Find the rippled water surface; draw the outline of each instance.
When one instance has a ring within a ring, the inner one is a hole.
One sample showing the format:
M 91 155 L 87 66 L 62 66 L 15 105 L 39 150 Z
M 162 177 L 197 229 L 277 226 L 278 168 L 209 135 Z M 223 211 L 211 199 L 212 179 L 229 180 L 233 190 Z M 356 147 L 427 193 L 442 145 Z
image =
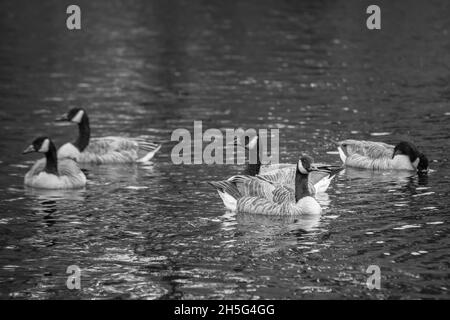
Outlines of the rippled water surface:
M 448 1 L 377 1 L 382 9 L 382 31 L 369 31 L 365 27 L 367 1 L 82 1 L 82 31 L 69 32 L 65 26 L 65 2 L 53 0 L 40 2 L 4 1 L 0 3 L 0 298 L 161 298 L 165 299 L 378 298 L 450 298 L 449 264 L 450 180 L 449 157 L 450 139 L 450 7 Z M 393 143 L 403 138 L 412 139 L 430 157 L 432 170 L 427 177 L 349 170 L 340 173 L 320 201 L 324 209 L 322 216 L 282 220 L 228 213 L 215 192 L 204 181 L 225 178 L 243 169 L 236 165 L 172 165 L 170 133 L 177 128 L 192 129 L 194 120 L 202 120 L 204 128 L 281 128 L 281 162 L 295 162 L 301 151 L 306 151 L 322 162 L 339 163 L 332 141 L 347 138 L 368 139 Z M 75 138 L 76 127 L 55 125 L 53 118 L 74 106 L 88 109 L 94 136 L 114 135 L 145 136 L 164 145 L 152 163 L 145 165 L 85 166 L 89 181 L 85 190 L 65 192 L 24 189 L 23 176 L 38 156 L 21 156 L 21 152 L 36 135 L 50 134 L 58 145 Z M 81 290 L 66 289 L 66 268 L 72 264 L 81 267 Z M 368 290 L 365 284 L 369 264 L 381 267 L 381 290 Z

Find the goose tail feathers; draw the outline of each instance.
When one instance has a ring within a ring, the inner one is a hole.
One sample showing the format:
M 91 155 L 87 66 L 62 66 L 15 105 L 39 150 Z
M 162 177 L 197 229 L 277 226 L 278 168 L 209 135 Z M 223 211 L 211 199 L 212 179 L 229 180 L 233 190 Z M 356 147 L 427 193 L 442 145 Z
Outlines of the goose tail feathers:
M 343 164 L 345 164 L 347 157 L 347 155 L 343 148 L 343 146 L 338 146 L 338 149 L 339 155 Z
M 314 185 L 317 194 L 318 193 L 326 192 L 331 182 L 338 173 L 344 169 L 344 166 L 334 166 L 329 165 L 325 166 L 318 166 L 319 171 L 325 172 L 329 174 L 327 175 L 320 180 Z
M 237 207 L 237 201 L 241 196 L 241 195 L 238 189 L 234 183 L 230 181 L 224 180 L 226 181 L 215 181 L 207 182 L 216 189 L 224 204 L 227 209 L 234 211 L 236 211 Z
M 137 160 L 137 162 L 144 163 L 150 161 L 160 149 L 161 147 L 161 145 L 155 144 L 150 142 L 142 141 L 138 141 L 139 147 L 139 149 L 141 149 L 147 152 L 143 157 Z

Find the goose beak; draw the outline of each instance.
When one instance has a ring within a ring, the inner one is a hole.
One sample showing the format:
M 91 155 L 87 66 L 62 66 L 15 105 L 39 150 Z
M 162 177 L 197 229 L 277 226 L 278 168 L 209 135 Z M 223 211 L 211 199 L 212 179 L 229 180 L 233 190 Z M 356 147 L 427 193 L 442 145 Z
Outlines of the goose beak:
M 22 153 L 22 154 L 26 154 L 31 153 L 36 151 L 33 145 L 31 145 L 27 147 Z
M 65 115 L 62 115 L 59 117 L 55 119 L 55 121 L 60 122 L 65 121 L 69 121 L 67 114 L 63 114 Z
M 310 172 L 315 171 L 319 171 L 319 168 L 315 165 L 311 165 L 309 169 Z

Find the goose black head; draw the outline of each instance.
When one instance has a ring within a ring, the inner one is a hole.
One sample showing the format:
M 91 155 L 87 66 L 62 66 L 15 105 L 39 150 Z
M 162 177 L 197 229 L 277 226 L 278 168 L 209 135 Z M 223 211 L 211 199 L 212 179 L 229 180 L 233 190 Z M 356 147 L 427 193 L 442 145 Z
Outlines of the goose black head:
M 51 143 L 52 143 L 50 139 L 48 137 L 44 136 L 43 137 L 39 137 L 34 140 L 31 145 L 26 148 L 23 152 L 23 154 L 26 154 L 34 152 L 45 153 L 49 151 Z
M 395 146 L 392 158 L 393 158 L 397 155 L 405 155 L 409 157 L 409 159 L 415 168 L 421 173 L 428 172 L 428 159 L 423 153 L 419 152 L 416 146 L 410 142 L 402 141 Z
M 62 116 L 56 119 L 58 121 L 66 121 L 75 123 L 79 124 L 82 120 L 86 113 L 84 109 L 80 108 L 72 108 L 72 109 Z
M 317 169 L 313 163 L 314 162 L 313 158 L 308 155 L 304 154 L 303 154 L 298 162 L 297 167 L 298 171 L 303 174 L 307 174 L 312 171 L 316 171 Z
M 417 168 L 419 173 L 427 173 L 428 171 L 428 160 L 426 156 L 422 153 L 420 153 L 419 158 L 419 162 Z

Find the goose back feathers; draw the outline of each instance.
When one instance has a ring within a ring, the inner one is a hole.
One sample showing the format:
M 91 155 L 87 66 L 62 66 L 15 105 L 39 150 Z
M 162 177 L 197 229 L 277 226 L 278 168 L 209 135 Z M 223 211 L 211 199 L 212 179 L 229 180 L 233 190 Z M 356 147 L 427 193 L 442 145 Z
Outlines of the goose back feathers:
M 91 163 L 98 164 L 119 163 L 145 162 L 149 161 L 160 148 L 160 146 L 137 139 L 124 138 L 110 136 L 112 137 L 95 138 L 90 140 L 89 145 L 81 152 L 73 143 L 67 143 L 58 150 L 58 158 L 71 158 L 81 163 Z

